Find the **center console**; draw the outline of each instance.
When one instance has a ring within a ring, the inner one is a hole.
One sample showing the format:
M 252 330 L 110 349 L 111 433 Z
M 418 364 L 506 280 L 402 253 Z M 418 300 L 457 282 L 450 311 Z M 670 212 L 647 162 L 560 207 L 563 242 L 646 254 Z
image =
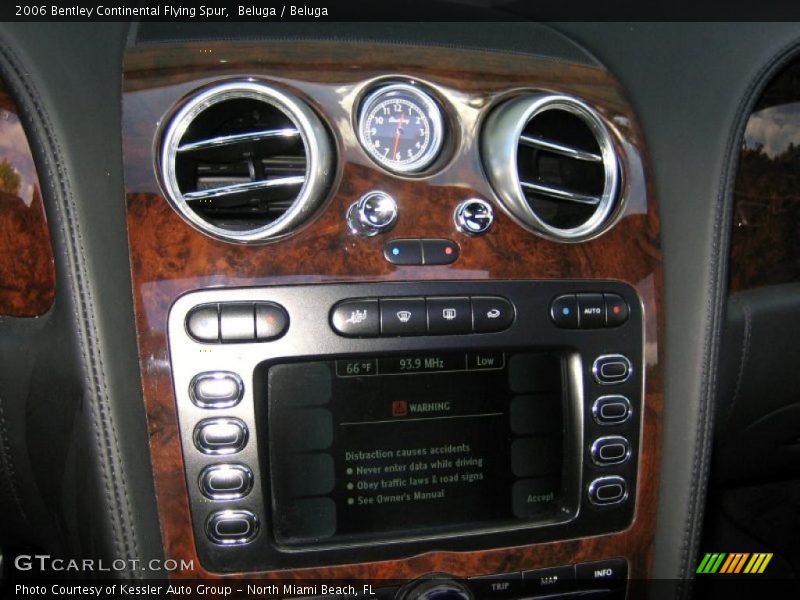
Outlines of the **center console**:
M 212 290 L 189 293 L 179 298 L 170 312 L 169 343 L 195 537 L 201 561 L 215 571 L 242 571 L 330 564 L 402 556 L 412 550 L 440 549 L 471 550 L 496 546 L 612 532 L 629 526 L 634 512 L 641 422 L 643 356 L 641 302 L 631 287 L 617 282 L 511 281 L 351 284 Z

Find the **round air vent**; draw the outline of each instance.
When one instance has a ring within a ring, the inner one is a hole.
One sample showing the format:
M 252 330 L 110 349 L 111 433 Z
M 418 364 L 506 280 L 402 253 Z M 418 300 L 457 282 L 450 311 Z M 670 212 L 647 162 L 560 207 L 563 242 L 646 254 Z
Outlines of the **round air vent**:
M 609 132 L 598 115 L 583 102 L 565 95 L 532 94 L 509 100 L 493 112 L 487 120 L 481 140 L 482 157 L 490 180 L 503 205 L 515 220 L 528 229 L 554 239 L 565 241 L 575 241 L 589 238 L 601 232 L 608 224 L 617 202 L 619 183 L 619 168 Z
M 332 169 L 332 151 L 327 132 L 319 119 L 308 106 L 274 87 L 248 80 L 218 84 L 191 97 L 172 117 L 163 134 L 159 160 L 161 181 L 167 197 L 180 215 L 196 228 L 216 238 L 245 243 L 261 242 L 287 235 L 305 221 L 325 197 Z

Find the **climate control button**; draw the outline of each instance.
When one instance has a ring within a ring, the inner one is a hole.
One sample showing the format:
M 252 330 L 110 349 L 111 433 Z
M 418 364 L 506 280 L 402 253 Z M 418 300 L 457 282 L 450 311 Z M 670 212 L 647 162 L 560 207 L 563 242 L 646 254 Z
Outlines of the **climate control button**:
M 445 239 L 420 239 L 422 249 L 423 265 L 443 265 L 450 264 L 457 260 L 460 253 L 459 246 L 451 240 Z
M 554 323 L 560 328 L 575 329 L 579 326 L 577 297 L 573 294 L 566 294 L 558 297 L 551 302 L 551 317 Z
M 259 302 L 255 304 L 255 332 L 257 341 L 268 341 L 276 339 L 284 335 L 289 325 L 289 318 L 286 310 L 282 307 L 274 303 Z
M 458 205 L 454 214 L 455 223 L 459 231 L 468 235 L 479 235 L 487 232 L 491 227 L 494 221 L 494 213 L 491 205 L 483 199 L 473 198 L 462 202 Z
M 627 321 L 629 314 L 629 308 L 625 300 L 617 294 L 603 293 L 606 312 L 606 323 L 608 327 L 616 327 L 622 325 Z
M 214 304 L 198 306 L 192 309 L 187 316 L 186 321 L 186 328 L 190 336 L 198 342 L 209 342 L 218 343 L 220 340 L 220 329 L 218 305 Z
M 442 334 L 463 334 L 472 332 L 472 315 L 469 297 L 448 297 L 444 298 L 427 298 L 428 332 L 435 335 Z
M 339 334 L 350 337 L 377 337 L 380 333 L 380 317 L 378 299 L 362 299 L 360 300 L 347 300 L 339 303 L 332 309 L 331 320 L 333 329 Z
M 220 337 L 223 342 L 250 342 L 255 340 L 255 331 L 254 308 L 252 303 L 229 303 L 220 305 Z
M 605 326 L 605 309 L 603 295 L 599 293 L 582 293 L 577 295 L 579 324 L 581 329 L 587 329 L 600 328 Z
M 362 299 L 343 300 L 333 307 L 330 314 L 331 326 L 336 333 L 349 337 L 406 336 L 429 335 L 453 335 L 500 332 L 512 326 L 516 316 L 516 308 L 507 298 L 496 296 L 436 296 L 434 297 Z
M 514 317 L 514 309 L 511 303 L 505 298 L 494 296 L 474 296 L 471 298 L 473 326 L 475 333 L 486 333 L 502 331 L 506 329 L 513 323 Z
M 397 221 L 398 213 L 397 204 L 393 197 L 381 191 L 372 191 L 361 197 L 358 201 L 351 205 L 347 213 L 347 222 L 352 233 L 366 237 L 371 237 L 392 228 Z
M 569 329 L 591 329 L 619 327 L 627 321 L 630 311 L 627 303 L 623 297 L 617 294 L 593 292 L 585 292 L 576 294 L 564 294 L 557 297 L 551 302 L 550 311 L 551 319 L 557 327 Z
M 389 263 L 397 265 L 423 265 L 423 259 L 421 239 L 413 239 L 395 239 L 387 242 L 384 248 L 384 257 Z
M 396 299 L 380 299 L 381 321 L 381 335 L 388 336 L 423 335 L 427 333 L 427 324 L 426 303 L 424 298 L 400 298 Z

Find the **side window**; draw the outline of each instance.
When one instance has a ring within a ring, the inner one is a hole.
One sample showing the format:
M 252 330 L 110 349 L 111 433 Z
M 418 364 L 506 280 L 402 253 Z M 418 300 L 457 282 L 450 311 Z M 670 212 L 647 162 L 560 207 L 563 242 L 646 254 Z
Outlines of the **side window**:
M 734 193 L 735 211 L 732 237 L 731 274 L 730 288 L 732 292 L 768 285 L 800 281 L 800 60 L 796 60 L 769 83 L 750 116 L 742 144 Z
M 33 317 L 44 314 L 53 303 L 55 292 L 55 273 L 52 247 L 44 209 L 39 181 L 30 146 L 23 128 L 16 105 L 0 81 L 0 316 Z

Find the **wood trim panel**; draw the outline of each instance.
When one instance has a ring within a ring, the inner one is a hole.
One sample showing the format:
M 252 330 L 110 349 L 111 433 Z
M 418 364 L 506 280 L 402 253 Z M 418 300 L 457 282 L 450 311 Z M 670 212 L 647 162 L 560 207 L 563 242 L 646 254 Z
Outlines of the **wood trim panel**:
M 662 285 L 659 223 L 642 133 L 616 81 L 603 69 L 530 56 L 438 48 L 335 43 L 274 42 L 161 45 L 132 49 L 126 55 L 123 110 L 128 223 L 140 361 L 162 533 L 167 557 L 197 561 L 189 510 L 166 337 L 167 315 L 173 300 L 187 291 L 216 286 L 264 286 L 294 283 L 465 279 L 486 281 L 490 291 L 492 279 L 605 278 L 630 282 L 642 297 L 646 322 L 646 388 L 636 512 L 632 527 L 620 533 L 566 541 L 471 552 L 431 552 L 406 559 L 258 574 L 262 578 L 321 578 L 408 579 L 433 571 L 464 575 L 504 572 L 621 556 L 629 558 L 632 578 L 645 578 L 650 573 L 656 517 L 663 397 L 661 370 Z M 295 234 L 278 242 L 254 247 L 219 242 L 196 231 L 175 214 L 161 194 L 155 174 L 153 150 L 160 122 L 179 98 L 217 79 L 245 75 L 277 83 L 311 104 L 331 129 L 339 160 L 334 184 L 323 208 Z M 508 95 L 535 88 L 576 95 L 598 109 L 610 127 L 622 163 L 624 206 L 613 229 L 595 239 L 581 244 L 557 244 L 523 230 L 500 209 L 490 234 L 470 238 L 455 231 L 451 214 L 460 200 L 477 196 L 498 203 L 483 174 L 476 144 L 481 124 L 491 108 Z M 434 90 L 451 116 L 455 148 L 442 170 L 426 178 L 398 178 L 379 169 L 365 156 L 354 137 L 351 116 L 354 101 L 376 79 L 401 75 L 418 79 Z M 382 256 L 383 236 L 364 240 L 349 233 L 344 220 L 346 208 L 368 190 L 382 189 L 397 198 L 400 216 L 391 237 L 447 237 L 459 242 L 462 257 L 453 265 L 430 267 L 391 266 Z M 189 573 L 173 573 L 173 577 L 243 577 L 249 574 L 220 576 L 201 570 Z
M 51 240 L 48 228 L 38 179 L 30 147 L 19 119 L 17 106 L 0 84 L 0 316 L 23 317 L 33 317 L 43 315 L 52 305 L 55 295 L 55 270 Z

